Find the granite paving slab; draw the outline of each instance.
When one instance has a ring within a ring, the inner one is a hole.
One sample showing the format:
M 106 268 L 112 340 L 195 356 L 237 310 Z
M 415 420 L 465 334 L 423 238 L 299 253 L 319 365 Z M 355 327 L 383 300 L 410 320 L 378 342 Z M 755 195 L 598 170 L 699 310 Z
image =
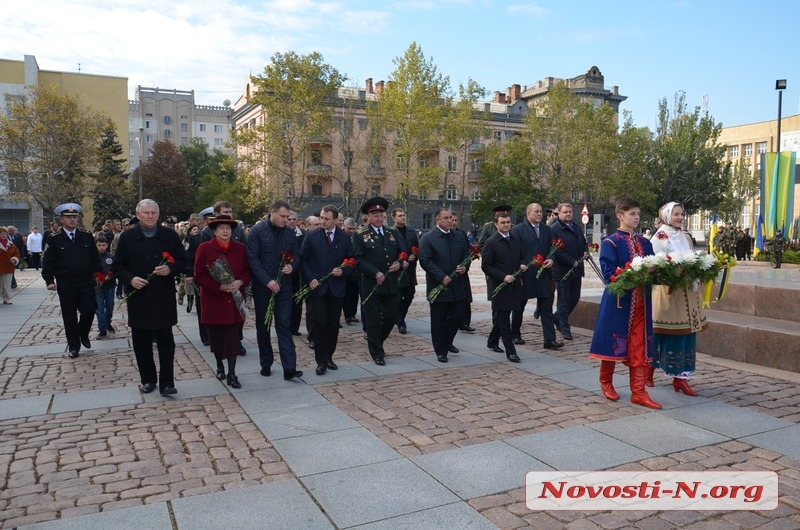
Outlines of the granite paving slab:
M 598 380 L 599 374 L 597 370 L 593 369 L 587 369 L 553 374 L 547 377 L 553 380 L 561 382 L 587 391 L 601 393 Z
M 605 469 L 651 457 L 651 453 L 584 426 L 579 426 L 507 439 L 506 443 L 519 449 L 554 469 L 576 471 Z M 588 450 L 588 448 L 602 448 L 602 451 Z
M 457 496 L 414 464 L 404 458 L 304 477 L 301 480 L 338 527 L 344 528 L 373 522 L 413 513 L 432 508 L 451 504 L 459 500 Z
M 120 530 L 129 529 L 174 530 L 167 503 L 158 503 L 119 509 L 64 519 L 61 519 L 19 527 L 19 530 L 92 530 L 113 529 Z
M 525 474 L 529 471 L 549 471 L 553 469 L 529 455 L 502 441 L 491 442 L 412 457 L 411 460 L 444 485 L 465 500 L 525 486 Z
M 448 353 L 448 363 L 440 363 L 435 355 L 431 351 L 430 355 L 422 355 L 415 358 L 436 368 L 448 368 L 470 366 L 485 364 L 494 364 L 494 360 L 465 351 L 461 351 L 458 353 Z
M 741 438 L 740 441 L 787 455 L 796 459 L 800 459 L 800 424 L 791 426 Z
M 248 391 L 237 392 L 236 397 L 245 411 L 251 414 L 328 404 L 330 403 L 312 388 L 300 381 L 285 382 L 279 374 L 274 374 L 269 378 L 262 379 L 273 379 L 277 377 L 285 385 L 268 388 L 255 388 L 248 387 Z
M 400 458 L 399 454 L 364 428 L 358 427 L 349 429 L 295 437 L 270 440 L 283 459 L 299 477 L 371 464 Z
M 707 402 L 666 411 L 663 414 L 684 422 L 733 438 L 737 438 L 797 425 L 788 421 L 776 418 L 737 406 L 718 402 Z
M 536 375 L 546 376 L 550 376 L 554 374 L 582 371 L 586 371 L 586 366 L 581 364 L 546 355 L 544 356 L 538 356 L 528 359 L 519 365 L 520 369 L 527 371 Z
M 296 480 L 291 480 L 178 499 L 172 501 L 173 512 L 178 529 L 202 530 L 271 528 L 285 530 L 321 530 L 334 528 L 329 521 Z
M 315 373 L 316 365 L 312 367 L 304 368 L 303 381 L 310 385 L 347 380 L 358 379 L 366 377 L 372 377 L 374 374 L 368 370 L 360 363 L 337 362 L 338 370 L 327 370 L 324 374 L 320 376 Z M 369 363 L 378 368 L 374 363 Z
M 143 395 L 145 402 L 149 403 L 156 402 L 173 401 L 177 399 L 188 399 L 226 394 L 229 392 L 228 387 L 213 377 L 205 378 L 181 380 L 175 380 L 175 386 L 179 393 L 169 396 L 161 396 L 157 389 L 152 393 Z
M 66 358 L 66 352 L 67 346 L 63 343 L 56 343 L 52 344 L 44 344 L 29 346 L 12 346 L 4 348 L 1 355 L 9 357 L 23 357 L 49 355 L 64 355 Z
M 342 430 L 358 428 L 359 424 L 349 416 L 333 405 L 319 405 L 285 410 L 268 412 L 250 415 L 252 420 L 270 440 L 275 440 Z
M 4 420 L 16 418 L 44 415 L 48 413 L 48 409 L 53 395 L 47 394 L 38 396 L 30 397 L 21 397 L 13 399 L 4 400 L 0 400 L 0 420 Z
M 650 413 L 641 415 L 593 423 L 588 425 L 588 427 L 656 455 L 661 455 L 711 444 L 727 441 L 728 437 L 677 420 L 658 413 Z
M 54 414 L 65 412 L 80 411 L 92 409 L 132 405 L 138 405 L 142 403 L 142 396 L 138 386 L 127 386 L 61 394 L 54 395 L 51 411 Z
M 421 511 L 355 527 L 358 530 L 439 530 L 448 528 L 462 530 L 492 530 L 498 528 L 466 503 L 459 502 Z

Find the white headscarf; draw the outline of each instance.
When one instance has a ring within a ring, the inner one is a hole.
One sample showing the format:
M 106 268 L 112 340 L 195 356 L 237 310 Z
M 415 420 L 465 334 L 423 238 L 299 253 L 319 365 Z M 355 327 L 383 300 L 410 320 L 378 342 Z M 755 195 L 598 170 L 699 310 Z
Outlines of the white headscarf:
M 659 217 L 662 224 L 651 239 L 654 252 L 688 252 L 693 250 L 689 237 L 680 229 L 676 228 L 671 225 L 672 212 L 676 206 L 683 207 L 679 203 L 672 201 L 663 205 L 659 210 Z

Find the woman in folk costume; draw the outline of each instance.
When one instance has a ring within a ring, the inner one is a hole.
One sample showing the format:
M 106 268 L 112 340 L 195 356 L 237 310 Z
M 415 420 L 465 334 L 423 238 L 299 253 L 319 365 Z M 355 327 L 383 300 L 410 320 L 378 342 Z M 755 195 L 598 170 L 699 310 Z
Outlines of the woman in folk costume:
M 655 369 L 660 368 L 668 376 L 673 378 L 673 387 L 677 393 L 681 391 L 690 396 L 698 395 L 687 382 L 695 370 L 696 358 L 696 333 L 707 328 L 708 324 L 701 305 L 701 294 L 696 284 L 693 288 L 678 287 L 674 288 L 663 285 L 656 285 L 653 289 L 654 361 L 648 379 L 648 386 L 654 386 L 652 376 Z M 651 240 L 655 252 L 693 252 L 691 237 L 681 229 L 685 218 L 685 210 L 681 204 L 674 202 L 669 202 L 660 208 L 659 215 L 662 224 Z
M 601 360 L 600 373 L 600 384 L 602 392 L 607 399 L 614 401 L 620 399 L 612 383 L 616 362 L 621 362 L 629 367 L 630 375 L 631 403 L 659 410 L 662 406 L 652 400 L 645 389 L 645 382 L 653 352 L 653 337 L 650 286 L 640 286 L 621 296 L 613 295 L 608 289 L 604 291 L 592 340 L 589 356 Z M 616 216 L 620 223 L 620 228 L 601 242 L 600 263 L 605 282 L 611 282 L 618 268 L 624 268 L 633 258 L 654 255 L 650 241 L 636 233 L 640 217 L 639 203 L 631 199 L 619 199 L 616 204 Z

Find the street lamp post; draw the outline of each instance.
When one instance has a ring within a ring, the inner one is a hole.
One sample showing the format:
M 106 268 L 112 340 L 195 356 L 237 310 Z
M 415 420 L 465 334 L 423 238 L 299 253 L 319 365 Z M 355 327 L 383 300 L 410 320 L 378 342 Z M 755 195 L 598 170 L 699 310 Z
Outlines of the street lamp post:
M 139 141 L 139 171 L 138 194 L 138 199 L 140 202 L 143 198 L 143 160 L 144 144 L 142 140 L 142 134 L 145 128 L 141 127 L 139 129 L 140 134 Z
M 787 79 L 780 79 L 775 81 L 775 88 L 778 92 L 779 95 L 778 100 L 778 107 L 777 130 L 777 146 L 776 151 L 779 155 L 781 148 L 781 143 L 780 145 L 781 135 L 781 125 L 782 103 L 782 95 L 783 91 L 787 88 Z

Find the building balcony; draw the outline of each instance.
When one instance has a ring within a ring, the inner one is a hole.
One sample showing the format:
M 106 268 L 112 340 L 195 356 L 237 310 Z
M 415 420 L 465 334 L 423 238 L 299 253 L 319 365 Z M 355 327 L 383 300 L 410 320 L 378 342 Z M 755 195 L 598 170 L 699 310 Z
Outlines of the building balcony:
M 471 171 L 467 174 L 469 182 L 470 181 L 479 181 L 481 178 L 481 173 L 479 172 L 475 172 Z
M 312 137 L 309 141 L 309 146 L 328 146 L 332 145 L 332 141 L 330 137 L 326 135 L 320 135 Z
M 307 167 L 307 174 L 312 175 L 326 175 L 330 173 L 332 169 L 331 165 L 327 164 L 308 164 Z
M 368 174 L 372 177 L 385 177 L 386 175 L 386 169 L 383 167 L 377 167 L 371 166 L 368 171 Z

